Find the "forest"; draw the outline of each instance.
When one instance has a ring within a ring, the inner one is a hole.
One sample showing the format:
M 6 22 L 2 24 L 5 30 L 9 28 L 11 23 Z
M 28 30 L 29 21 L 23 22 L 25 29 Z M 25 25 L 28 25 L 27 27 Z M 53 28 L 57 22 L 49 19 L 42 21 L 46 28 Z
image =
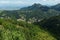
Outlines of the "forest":
M 33 4 L 32 6 L 25 7 L 18 10 L 0 10 L 0 40 L 60 40 L 60 4 L 59 4 L 52 6 L 48 7 L 50 6 L 40 5 L 42 4 L 35 4 L 37 3 Z

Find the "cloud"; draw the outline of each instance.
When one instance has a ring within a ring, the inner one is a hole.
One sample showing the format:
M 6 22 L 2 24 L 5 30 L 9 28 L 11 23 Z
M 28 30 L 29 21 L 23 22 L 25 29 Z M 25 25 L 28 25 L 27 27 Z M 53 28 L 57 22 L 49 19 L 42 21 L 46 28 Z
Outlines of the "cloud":
M 0 1 L 0 3 L 8 3 L 10 1 Z
M 31 5 L 35 3 L 38 3 L 46 5 L 53 5 L 59 3 L 60 3 L 60 0 L 0 0 L 0 7 L 5 6 L 9 6 L 7 7 L 12 6 L 10 7 L 19 6 L 27 6 Z
M 46 1 L 48 0 L 44 0 L 42 1 Z
M 20 3 L 24 3 L 21 1 L 0 1 L 0 4 L 7 4 L 14 3 L 12 4 L 16 3 L 14 4 Z
M 10 5 L 14 6 L 14 5 L 18 6 L 25 5 L 23 6 L 28 5 L 32 5 L 32 2 L 30 1 L 18 0 L 13 1 L 15 0 L 1 0 L 0 2 L 0 6 L 12 6 Z
M 41 0 L 40 3 L 44 5 L 54 5 L 60 3 L 60 0 Z
M 18 9 L 22 7 L 29 6 L 35 3 L 39 3 L 45 5 L 53 5 L 59 3 L 60 3 L 60 0 L 0 0 L 0 9 Z

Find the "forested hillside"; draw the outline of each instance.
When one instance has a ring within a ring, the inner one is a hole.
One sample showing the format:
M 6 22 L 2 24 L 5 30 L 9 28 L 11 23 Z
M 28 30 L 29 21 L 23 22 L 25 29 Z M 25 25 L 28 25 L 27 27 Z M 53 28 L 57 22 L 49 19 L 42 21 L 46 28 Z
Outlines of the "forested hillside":
M 30 22 L 38 22 L 45 18 L 48 18 L 54 16 L 60 15 L 60 10 L 59 12 L 60 8 L 59 10 L 60 6 L 59 4 L 52 6 L 49 7 L 44 5 L 38 4 L 34 3 L 36 4 L 34 4 L 31 6 L 25 7 L 18 10 L 12 10 L 8 11 L 6 10 L 0 11 L 0 17 L 3 18 L 7 18 L 11 19 L 9 18 L 16 19 L 21 19 L 26 21 L 26 20 Z
M 55 38 L 49 33 L 47 32 L 49 31 L 45 31 L 45 30 L 40 28 L 40 26 L 32 24 L 29 24 L 25 22 L 19 21 L 19 22 L 14 20 L 6 19 L 0 19 L 0 40 L 56 40 L 56 38 Z
M 54 16 L 50 18 L 42 20 L 41 22 L 36 23 L 36 24 L 41 26 L 41 28 L 42 28 L 49 31 L 49 32 L 53 34 L 53 36 L 54 36 L 58 39 L 56 40 L 60 40 L 60 15 L 58 16 Z
M 60 40 L 60 4 L 59 4 L 52 6 L 47 6 L 39 4 L 35 4 L 37 3 L 33 4 L 32 6 L 25 7 L 18 10 L 0 10 L 0 40 Z

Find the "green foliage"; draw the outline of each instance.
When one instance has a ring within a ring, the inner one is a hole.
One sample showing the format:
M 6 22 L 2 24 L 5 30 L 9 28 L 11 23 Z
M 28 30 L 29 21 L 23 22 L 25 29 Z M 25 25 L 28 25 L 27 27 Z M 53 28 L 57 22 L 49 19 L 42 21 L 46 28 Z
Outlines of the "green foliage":
M 45 31 L 38 26 L 33 24 L 30 24 L 25 22 L 19 21 L 21 22 L 14 23 L 17 21 L 13 22 L 12 21 L 12 20 L 5 19 L 4 21 L 3 18 L 1 23 L 2 23 L 0 26 L 0 40 L 56 40 L 56 38 L 54 38 L 51 34 L 46 31 Z M 6 20 L 7 20 L 7 21 L 6 22 Z
M 53 16 L 57 16 L 60 15 L 60 11 L 57 10 L 60 10 L 59 5 L 55 7 L 54 5 L 53 7 L 47 7 L 47 6 L 44 6 L 40 4 L 34 4 L 35 5 L 29 6 L 29 7 L 26 7 L 19 10 L 6 11 L 8 10 L 0 11 L 0 40 L 60 40 L 60 16 L 58 17 L 49 18 Z M 22 21 L 20 21 L 20 20 L 18 21 L 18 19 L 22 19 Z M 27 22 L 31 22 L 31 24 Z M 35 25 L 35 24 L 38 24 L 38 25 Z M 32 24 L 33 22 L 34 24 Z M 38 25 L 40 25 L 38 26 Z M 43 29 L 43 28 L 45 28 Z M 58 9 L 57 8 L 58 8 Z M 23 20 L 24 20 L 24 21 Z M 42 20 L 42 21 L 41 20 Z M 41 22 L 40 22 L 41 21 Z M 36 23 L 35 22 L 36 22 Z
M 60 40 L 60 16 L 56 16 L 49 18 L 41 21 L 41 22 L 38 24 L 42 26 L 43 29 L 44 27 L 44 29 L 49 31 L 49 32 L 53 34 L 53 36 L 54 36 L 58 39 L 56 40 Z
M 34 22 L 38 22 L 38 20 L 51 17 L 54 16 L 60 15 L 60 11 L 58 11 L 57 10 L 55 10 L 55 6 L 51 8 L 51 7 L 44 6 L 40 4 L 34 4 L 34 5 L 23 8 L 22 8 L 19 10 L 14 10 L 10 11 L 6 10 L 0 12 L 0 17 L 10 19 L 16 19 L 14 20 L 19 19 L 26 19 L 26 21 L 30 21 L 30 19 L 34 21 Z M 57 6 L 56 5 L 56 9 L 59 8 L 57 9 L 59 10 L 60 8 L 59 9 L 60 6 Z

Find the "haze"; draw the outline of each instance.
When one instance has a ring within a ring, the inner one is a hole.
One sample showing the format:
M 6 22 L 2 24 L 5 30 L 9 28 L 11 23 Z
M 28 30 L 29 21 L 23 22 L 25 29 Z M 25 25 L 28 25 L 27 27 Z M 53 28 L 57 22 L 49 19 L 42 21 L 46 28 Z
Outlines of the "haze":
M 6 9 L 10 10 L 11 9 L 15 9 L 13 10 L 18 9 L 24 7 L 29 6 L 35 3 L 39 3 L 43 5 L 51 5 L 49 6 L 54 5 L 60 3 L 60 0 L 0 0 L 0 10 L 5 10 Z

